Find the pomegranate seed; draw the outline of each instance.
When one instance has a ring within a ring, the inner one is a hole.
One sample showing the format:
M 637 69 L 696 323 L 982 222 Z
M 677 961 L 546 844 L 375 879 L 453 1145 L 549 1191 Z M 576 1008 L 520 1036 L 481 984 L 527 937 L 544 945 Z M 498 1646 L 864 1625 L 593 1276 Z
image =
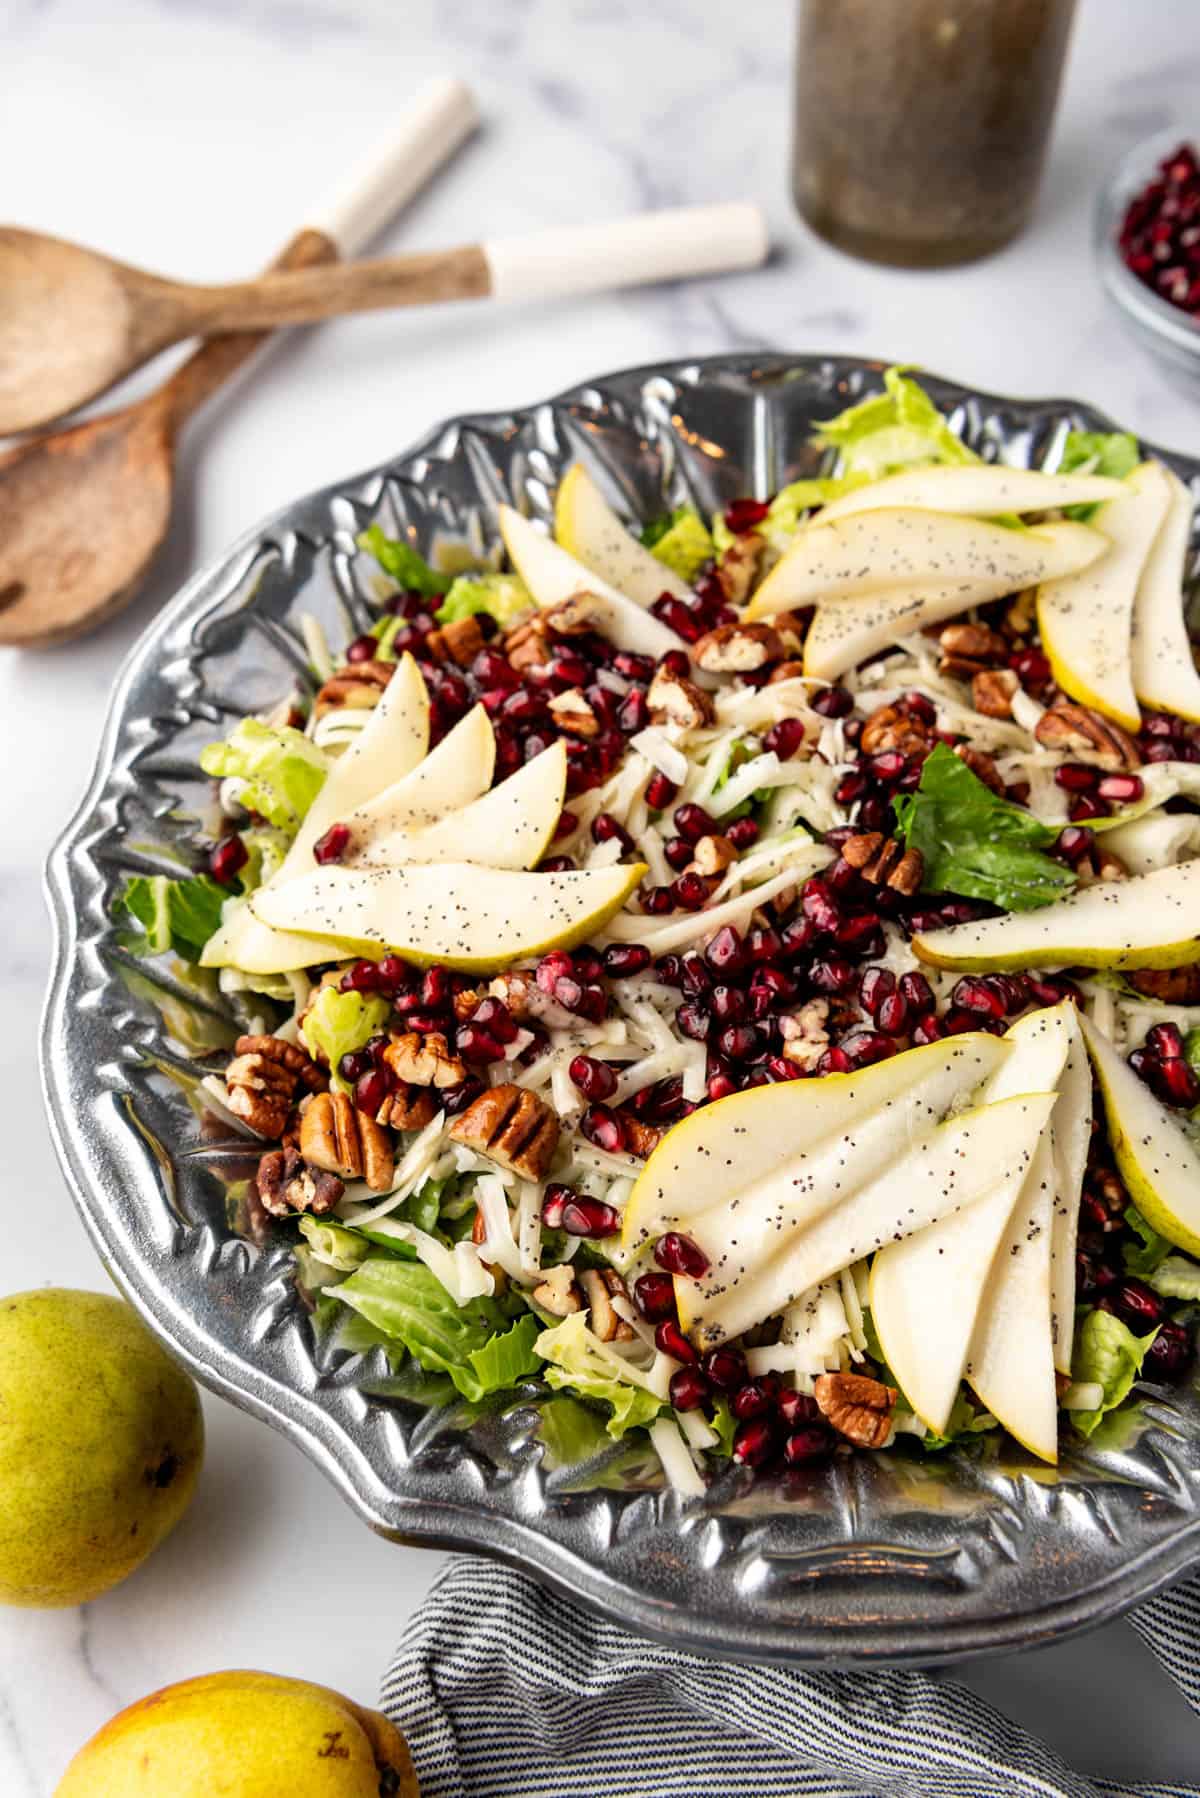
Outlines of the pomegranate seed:
M 868 788 L 868 778 L 861 770 L 852 770 L 843 776 L 834 788 L 834 801 L 842 806 L 851 806 L 862 797 Z
M 794 920 L 785 927 L 780 940 L 780 952 L 789 957 L 797 957 L 805 954 L 811 949 L 818 935 L 817 929 L 810 919 L 803 917 Z
M 356 962 L 342 977 L 339 983 L 340 989 L 344 991 L 354 991 L 362 993 L 379 991 L 382 985 L 378 963 L 363 960 Z
M 656 618 L 686 642 L 695 643 L 704 632 L 703 623 L 696 613 L 683 601 L 667 593 L 652 602 L 649 609 Z
M 313 855 L 318 864 L 327 865 L 340 862 L 350 841 L 350 827 L 345 823 L 335 823 L 318 840 L 313 847 Z
M 1112 1302 L 1115 1313 L 1135 1334 L 1146 1335 L 1157 1326 L 1163 1317 L 1164 1308 L 1162 1300 L 1148 1285 L 1138 1279 L 1128 1278 L 1119 1282 L 1112 1291 Z
M 598 1199 L 580 1194 L 565 1202 L 561 1217 L 561 1226 L 568 1235 L 598 1239 L 610 1237 L 621 1230 L 621 1214 L 616 1208 Z
M 1179 1322 L 1169 1320 L 1162 1323 L 1155 1338 L 1146 1351 L 1143 1363 L 1143 1373 L 1153 1379 L 1171 1379 L 1179 1376 L 1189 1363 L 1192 1353 L 1192 1342 L 1188 1329 Z
M 844 919 L 834 934 L 838 946 L 846 948 L 856 948 L 862 956 L 881 952 L 882 942 L 876 946 L 876 938 L 881 936 L 879 919 L 874 913 L 862 913 Z
M 907 764 L 905 756 L 899 750 L 890 750 L 881 752 L 869 758 L 869 766 L 871 773 L 876 780 L 887 783 L 897 780 L 905 771 Z
M 1136 803 L 1143 797 L 1145 789 L 1143 780 L 1135 774 L 1124 773 L 1106 775 L 1100 780 L 1096 790 L 1100 798 L 1114 804 Z
M 857 810 L 856 821 L 859 831 L 876 830 L 890 831 L 892 816 L 890 806 L 885 797 L 872 794 L 861 802 Z
M 821 1419 L 821 1413 L 814 1397 L 800 1393 L 790 1388 L 782 1392 L 779 1399 L 779 1409 L 781 1417 L 789 1429 L 795 1429 L 804 1424 L 819 1423 Z
M 721 984 L 714 988 L 710 997 L 710 1007 L 713 1018 L 720 1025 L 740 1023 L 746 1020 L 749 1009 L 749 1002 L 747 994 L 739 988 Z
M 1089 792 L 1096 788 L 1100 778 L 1098 770 L 1093 767 L 1076 763 L 1064 763 L 1054 770 L 1054 779 L 1057 785 L 1064 790 L 1074 793 Z
M 493 1035 L 473 1020 L 460 1026 L 455 1037 L 455 1047 L 462 1059 L 474 1065 L 482 1065 L 505 1059 L 505 1045 Z
M 564 808 L 561 812 L 556 824 L 553 836 L 553 841 L 559 841 L 571 835 L 578 827 L 579 819 L 576 813 Z
M 602 1104 L 594 1104 L 583 1115 L 579 1127 L 585 1138 L 596 1146 L 611 1154 L 621 1153 L 626 1146 L 626 1132 L 623 1120 L 608 1107 Z
M 579 1054 L 571 1060 L 568 1071 L 571 1081 L 586 1098 L 593 1101 L 602 1101 L 611 1096 L 617 1085 L 617 1075 L 607 1063 L 585 1054 Z
M 373 660 L 379 648 L 379 640 L 368 634 L 357 636 L 347 647 L 345 653 L 346 663 L 355 664 Z
M 880 1030 L 890 1036 L 904 1035 L 909 1019 L 909 1008 L 903 996 L 897 993 L 885 998 L 880 1005 L 875 1018 Z
M 924 1012 L 932 1008 L 934 1003 L 932 991 L 926 977 L 918 973 L 908 973 L 900 977 L 898 989 L 913 1012 Z
M 708 1076 L 706 1087 L 709 1101 L 715 1101 L 729 1096 L 738 1090 L 735 1081 L 727 1072 L 719 1072 Z
M 613 944 L 605 948 L 602 955 L 602 967 L 605 974 L 613 978 L 629 978 L 645 970 L 651 962 L 651 951 L 643 944 Z
M 820 993 L 835 994 L 846 992 L 854 984 L 855 972 L 853 964 L 843 956 L 828 956 L 813 962 L 809 975 L 811 985 Z
M 841 1047 L 832 1047 L 823 1053 L 816 1067 L 816 1075 L 823 1076 L 849 1072 L 852 1065 L 850 1056 Z
M 934 1014 L 930 1013 L 918 1019 L 910 1033 L 910 1039 L 914 1046 L 922 1046 L 940 1039 L 944 1034 L 943 1026 Z
M 1187 1061 L 1179 1058 L 1158 1061 L 1153 1082 L 1160 1094 L 1170 1106 L 1191 1108 L 1200 1103 L 1200 1083 Z
M 248 861 L 248 853 L 245 843 L 239 834 L 231 834 L 217 842 L 208 854 L 208 868 L 212 878 L 220 884 L 228 886 L 232 883 L 238 872 Z
M 684 1234 L 672 1231 L 665 1234 L 658 1239 L 654 1248 L 655 1261 L 666 1272 L 695 1279 L 701 1278 L 709 1269 L 710 1263 L 708 1256 L 692 1238 Z
M 548 1228 L 557 1229 L 561 1227 L 564 1210 L 567 1204 L 575 1200 L 576 1196 L 574 1189 L 570 1186 L 562 1183 L 553 1182 L 546 1186 L 541 1215 L 543 1224 Z
M 1017 974 L 998 974 L 990 977 L 1003 994 L 1007 1016 L 1011 1016 L 1022 1010 L 1028 1004 L 1029 992 L 1025 976 Z
M 665 886 L 644 886 L 639 889 L 639 900 L 644 913 L 651 916 L 666 914 L 674 909 L 674 904 L 672 888 Z
M 1036 649 L 1026 649 L 1017 652 L 1010 657 L 1010 666 L 1017 675 L 1023 686 L 1035 689 L 1045 685 L 1050 681 L 1052 673 L 1050 663 L 1044 654 Z
M 703 1358 L 702 1365 L 707 1378 L 713 1387 L 722 1392 L 729 1392 L 743 1385 L 747 1379 L 747 1369 L 744 1355 L 739 1349 L 725 1346 L 710 1350 Z
M 1072 823 L 1081 824 L 1093 819 L 1109 815 L 1109 808 L 1106 802 L 1094 795 L 1081 793 L 1073 797 L 1068 808 L 1068 815 Z
M 633 681 L 648 682 L 654 677 L 655 663 L 652 657 L 627 651 L 619 651 L 613 657 L 612 666 L 617 673 Z
M 594 842 L 601 843 L 614 840 L 620 843 L 623 853 L 627 854 L 632 853 L 634 845 L 630 835 L 615 817 L 610 812 L 600 812 L 591 824 L 591 834 Z
M 864 1007 L 872 1016 L 876 1015 L 881 1004 L 894 993 L 896 988 L 896 978 L 890 970 L 878 967 L 870 967 L 863 973 L 859 985 L 860 998 Z
M 669 1384 L 670 1403 L 676 1411 L 686 1412 L 696 1409 L 705 1403 L 710 1396 L 708 1383 L 700 1369 L 693 1366 L 685 1366 L 678 1369 L 671 1377 Z
M 755 966 L 772 963 L 784 951 L 781 937 L 772 929 L 761 927 L 754 927 L 748 934 L 745 940 L 745 949 L 748 961 Z
M 396 1080 L 390 1069 L 383 1067 L 373 1067 L 356 1080 L 354 1091 L 354 1102 L 357 1109 L 375 1117 L 396 1087 Z
M 421 1009 L 404 1013 L 405 1029 L 422 1034 L 435 1033 L 444 1033 L 447 1027 L 447 1021 L 443 1013 L 437 1012 L 428 1012 Z
M 670 1274 L 663 1272 L 646 1272 L 634 1282 L 633 1295 L 638 1308 L 646 1319 L 651 1322 L 674 1320 L 676 1315 L 676 1305 L 673 1279 Z
M 673 884 L 670 890 L 677 905 L 683 909 L 691 911 L 697 911 L 703 908 L 710 894 L 710 884 L 707 878 L 697 873 L 684 872 Z
M 616 723 L 618 728 L 624 735 L 632 736 L 646 728 L 650 720 L 649 706 L 646 693 L 642 688 L 633 688 L 620 704 L 616 714 Z
M 935 705 L 927 696 L 915 691 L 910 691 L 905 694 L 900 702 L 904 711 L 932 727 L 936 724 L 937 714 Z
M 1006 995 L 990 977 L 967 976 L 957 982 L 950 996 L 952 1005 L 970 1012 L 977 1012 L 996 1019 L 1002 1019 L 1006 1013 Z
M 421 1000 L 423 1008 L 440 1009 L 450 1006 L 453 994 L 449 973 L 444 967 L 435 966 L 425 970 L 421 983 Z
M 726 925 L 717 931 L 704 950 L 705 959 L 710 967 L 726 974 L 738 971 L 745 966 L 747 958 L 740 933 L 732 926 Z
M 821 716 L 832 718 L 840 718 L 845 716 L 853 709 L 853 698 L 845 688 L 836 685 L 832 685 L 818 691 L 810 700 L 811 708 Z
M 684 837 L 677 835 L 666 839 L 663 846 L 665 858 L 672 869 L 680 873 L 689 866 L 693 858 L 693 845 Z
M 442 1089 L 440 1096 L 442 1106 L 447 1116 L 455 1116 L 467 1109 L 484 1090 L 483 1082 L 474 1077 L 469 1077 L 452 1087 Z
M 769 506 L 764 502 L 748 498 L 741 498 L 733 502 L 725 513 L 725 521 L 731 531 L 736 534 L 741 534 L 752 530 L 768 516 Z
M 844 1039 L 840 1047 L 849 1060 L 852 1067 L 866 1066 L 888 1058 L 897 1052 L 897 1046 L 890 1036 L 864 1030 L 855 1032 Z
M 1067 997 L 1077 1004 L 1081 997 L 1078 988 L 1070 981 L 1062 978 L 1029 973 L 1023 976 L 1027 992 L 1038 1005 L 1047 1006 L 1057 1004 Z
M 733 1061 L 747 1061 L 753 1058 L 762 1046 L 759 1032 L 752 1024 L 733 1024 L 721 1029 L 717 1039 L 717 1045 L 720 1053 Z
M 553 997 L 558 979 L 573 977 L 574 971 L 574 960 L 566 951 L 555 950 L 549 952 L 541 959 L 536 968 L 535 977 L 538 987 L 549 996 Z
M 791 716 L 780 720 L 769 728 L 762 740 L 765 751 L 774 753 L 782 761 L 792 759 L 805 742 L 805 728 L 802 720 Z
M 749 990 L 752 1013 L 756 1018 L 765 1016 L 779 1006 L 788 1002 L 795 997 L 798 991 L 798 982 L 781 969 L 767 965 L 757 971 L 751 983 Z
M 655 772 L 647 784 L 645 796 L 648 808 L 659 813 L 672 803 L 678 792 L 678 786 L 660 772 Z
M 698 1352 L 676 1322 L 665 1319 L 658 1323 L 655 1332 L 656 1347 L 663 1353 L 687 1365 L 696 1365 L 699 1361 Z
M 690 951 L 682 957 L 680 968 L 680 984 L 683 991 L 693 998 L 707 995 L 712 989 L 713 979 L 707 963 L 701 955 L 694 951 Z
M 1095 842 L 1095 833 L 1084 826 L 1069 825 L 1061 831 L 1053 847 L 1053 852 L 1073 866 L 1090 854 Z
M 338 1071 L 343 1080 L 352 1085 L 365 1073 L 369 1071 L 373 1064 L 372 1058 L 364 1049 L 343 1054 L 338 1063 Z
M 783 1453 L 786 1464 L 792 1468 L 817 1465 L 828 1459 L 832 1452 L 832 1442 L 828 1429 L 821 1424 L 808 1424 L 790 1433 L 785 1439 Z
M 676 1026 L 683 1035 L 691 1040 L 702 1041 L 707 1038 L 710 1021 L 709 1012 L 703 1007 L 694 1003 L 686 1003 L 678 1007 L 675 1016 Z
M 803 915 L 810 920 L 817 930 L 824 933 L 835 933 L 842 922 L 842 914 L 826 882 L 815 875 L 804 883 L 801 895 L 801 904 Z
M 940 1019 L 943 1035 L 952 1035 L 980 1031 L 1001 1032 L 1003 1028 L 1003 1016 L 997 1017 L 982 1012 L 954 1006 Z
M 705 836 L 716 834 L 718 830 L 717 823 L 703 807 L 693 802 L 688 802 L 676 808 L 673 819 L 677 832 L 693 845 Z
M 1175 1024 L 1162 1024 L 1150 1028 L 1145 1038 L 1145 1047 L 1161 1059 L 1169 1060 L 1181 1057 L 1184 1053 L 1184 1044 L 1182 1034 Z
M 761 1382 L 752 1379 L 734 1391 L 730 1399 L 730 1408 L 734 1417 L 742 1421 L 765 1415 L 772 1407 L 771 1400 Z
M 740 1425 L 733 1438 L 732 1458 L 739 1463 L 754 1468 L 762 1466 L 772 1457 L 775 1449 L 775 1436 L 770 1422 L 763 1418 L 755 1418 Z
M 760 834 L 760 828 L 753 818 L 744 817 L 735 820 L 728 825 L 724 833 L 727 839 L 739 853 L 755 844 Z

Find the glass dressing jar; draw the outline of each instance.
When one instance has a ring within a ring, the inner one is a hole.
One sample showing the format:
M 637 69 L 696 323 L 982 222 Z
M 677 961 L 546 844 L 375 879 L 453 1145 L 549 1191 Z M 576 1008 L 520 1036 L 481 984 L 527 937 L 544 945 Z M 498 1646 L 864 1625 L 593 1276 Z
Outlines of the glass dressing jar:
M 814 230 L 838 247 L 870 260 L 904 266 L 932 267 L 970 260 L 999 248 L 1020 230 L 1032 207 L 1049 138 L 1076 0 L 800 0 L 796 62 L 793 191 L 797 209 Z

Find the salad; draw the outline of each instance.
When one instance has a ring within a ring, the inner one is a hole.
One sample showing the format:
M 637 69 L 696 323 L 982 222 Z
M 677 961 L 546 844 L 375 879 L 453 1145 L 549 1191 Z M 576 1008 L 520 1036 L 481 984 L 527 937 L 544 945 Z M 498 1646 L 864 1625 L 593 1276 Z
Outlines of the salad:
M 853 1449 L 994 1452 L 1007 1434 L 1049 1464 L 1065 1433 L 1111 1432 L 1137 1380 L 1179 1381 L 1190 1371 L 1200 1287 L 1200 687 L 1182 601 L 1193 499 L 1174 473 L 1124 434 L 1064 433 L 1045 469 L 981 461 L 908 374 L 890 369 L 881 390 L 818 428 L 826 473 L 707 516 L 690 503 L 630 528 L 581 463 L 559 485 L 552 534 L 501 506 L 503 557 L 452 576 L 376 523 L 359 541 L 379 593 L 371 630 L 335 649 L 305 620 L 313 687 L 239 723 L 200 757 L 215 786 L 199 872 L 129 879 L 115 912 L 143 952 L 175 957 L 228 996 L 244 1029 L 201 1083 L 210 1118 L 254 1144 L 253 1215 L 293 1238 L 297 1285 L 319 1329 L 354 1351 L 381 1346 L 409 1391 L 477 1407 L 542 1403 L 543 1429 L 561 1440 L 647 1438 L 673 1487 L 696 1495 L 722 1466 L 807 1468 Z

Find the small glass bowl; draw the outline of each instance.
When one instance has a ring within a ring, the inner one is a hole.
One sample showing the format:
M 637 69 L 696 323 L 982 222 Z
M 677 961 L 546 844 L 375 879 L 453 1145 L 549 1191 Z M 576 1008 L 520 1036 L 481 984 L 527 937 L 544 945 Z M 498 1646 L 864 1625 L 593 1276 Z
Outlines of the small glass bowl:
M 1121 159 L 1099 195 L 1094 216 L 1094 253 L 1104 289 L 1142 343 L 1174 369 L 1183 369 L 1195 380 L 1200 381 L 1200 322 L 1150 289 L 1124 264 L 1118 242 L 1128 203 L 1152 181 L 1160 165 L 1182 141 L 1193 141 L 1187 131 L 1178 127 L 1160 132 L 1138 144 Z

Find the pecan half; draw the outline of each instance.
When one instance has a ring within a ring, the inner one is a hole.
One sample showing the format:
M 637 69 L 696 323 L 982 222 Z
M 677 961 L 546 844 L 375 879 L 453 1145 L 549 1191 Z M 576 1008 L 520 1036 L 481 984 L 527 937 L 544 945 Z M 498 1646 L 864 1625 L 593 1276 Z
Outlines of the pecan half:
M 439 629 L 428 633 L 425 640 L 427 649 L 439 663 L 452 662 L 461 667 L 467 667 L 487 640 L 477 614 L 451 621 Z
M 1118 725 L 1089 708 L 1070 701 L 1060 700 L 1044 712 L 1034 730 L 1034 738 L 1042 747 L 1063 752 L 1074 758 L 1110 771 L 1133 771 L 1141 765 L 1139 751 L 1132 738 Z
M 919 890 L 924 870 L 923 858 L 919 850 L 905 848 L 898 839 L 884 837 L 881 832 L 872 831 L 853 835 L 841 844 L 841 858 L 858 871 L 862 878 L 873 884 L 882 884 L 909 897 Z
M 600 723 L 591 705 L 578 688 L 574 688 L 550 698 L 548 708 L 555 724 L 566 734 L 582 738 L 593 738 L 600 734 Z
M 739 605 L 746 599 L 756 580 L 767 541 L 759 532 L 749 531 L 740 534 L 720 558 L 716 571 L 729 604 Z
M 314 1094 L 303 1113 L 300 1125 L 300 1153 L 309 1164 L 344 1178 L 362 1179 L 374 1191 L 385 1191 L 391 1184 L 394 1162 L 390 1138 L 373 1117 L 357 1109 L 344 1092 Z
M 348 665 L 337 671 L 317 692 L 314 702 L 314 715 L 318 718 L 335 709 L 369 709 L 375 706 L 395 671 L 396 664 L 372 660 Z
M 1168 969 L 1151 969 L 1131 971 L 1124 976 L 1139 993 L 1168 1004 L 1181 1005 L 1200 1004 L 1200 962 Z
M 564 1265 L 546 1270 L 546 1278 L 532 1290 L 532 1298 L 542 1309 L 554 1316 L 566 1317 L 582 1309 L 583 1302 L 581 1293 L 568 1266 Z
M 505 1082 L 481 1094 L 450 1126 L 449 1137 L 479 1151 L 490 1159 L 532 1181 L 540 1181 L 548 1171 L 558 1145 L 559 1125 L 555 1114 L 545 1102 L 527 1090 Z
M 1019 686 L 1018 676 L 1011 669 L 993 669 L 976 672 L 971 679 L 972 702 L 975 709 L 986 716 L 994 718 L 1006 718 L 1012 715 L 1012 700 Z
M 616 1313 L 611 1302 L 613 1296 L 626 1296 L 624 1284 L 614 1269 L 586 1269 L 579 1274 L 579 1283 L 590 1314 L 589 1328 L 603 1342 L 633 1340 L 634 1333 L 629 1324 Z
M 802 660 L 790 660 L 781 663 L 773 669 L 768 679 L 768 685 L 773 685 L 804 676 L 804 665 Z
M 933 738 L 933 728 L 920 719 L 905 712 L 897 705 L 886 705 L 874 711 L 863 727 L 860 744 L 863 753 L 871 754 L 897 750 L 906 755 L 918 753 L 927 749 Z
M 585 589 L 581 589 L 544 613 L 546 625 L 552 634 L 562 636 L 584 635 L 601 627 L 606 617 L 606 609 L 602 600 Z
M 737 850 L 726 836 L 719 834 L 702 836 L 694 845 L 693 858 L 688 869 L 707 877 L 721 875 L 737 858 Z
M 392 1038 L 382 1055 L 385 1061 L 402 1085 L 444 1088 L 458 1086 L 466 1077 L 466 1067 L 462 1060 L 450 1050 L 445 1036 L 438 1032 L 425 1033 L 409 1032 Z
M 283 1136 L 298 1088 L 302 1083 L 312 1092 L 326 1084 L 327 1076 L 299 1046 L 269 1035 L 250 1035 L 237 1038 L 234 1057 L 225 1073 L 229 1109 L 257 1133 L 270 1139 Z
M 759 670 L 781 660 L 785 653 L 782 637 L 773 626 L 763 623 L 733 623 L 720 626 L 706 633 L 692 646 L 691 655 L 696 665 L 707 672 L 750 672 Z
M 503 637 L 501 647 L 513 668 L 520 672 L 545 663 L 549 658 L 549 628 L 542 613 L 535 615 L 511 628 Z
M 712 701 L 706 693 L 689 680 L 660 667 L 655 673 L 647 694 L 651 715 L 658 722 L 669 722 L 692 729 L 710 725 L 715 721 L 715 712 Z
M 286 1217 L 296 1212 L 307 1212 L 319 1216 L 331 1211 L 345 1192 L 342 1181 L 327 1170 L 310 1167 L 293 1147 L 269 1152 L 260 1159 L 255 1179 L 255 1186 L 261 1206 L 274 1217 Z
M 1004 797 L 1006 793 L 1005 784 L 994 760 L 991 756 L 966 744 L 955 745 L 953 752 L 982 783 L 999 796 Z
M 422 1129 L 431 1121 L 438 1107 L 431 1088 L 401 1085 L 387 1098 L 377 1114 L 377 1122 L 401 1131 L 414 1131 Z
M 818 1408 L 835 1430 L 860 1446 L 878 1448 L 885 1442 L 890 1431 L 892 1414 L 898 1397 L 898 1390 L 866 1376 L 849 1373 L 819 1375 L 813 1387 Z
M 623 1107 L 618 1109 L 624 1127 L 626 1144 L 629 1153 L 641 1159 L 648 1159 L 666 1132 L 663 1128 L 645 1123 Z
M 1007 663 L 1009 644 L 1003 636 L 980 623 L 958 622 L 948 625 L 939 632 L 938 641 L 942 654 L 938 669 L 941 673 L 968 680 L 979 671 L 1003 667 Z
M 829 1016 L 829 1002 L 824 999 L 813 999 L 794 1011 L 781 1014 L 779 1020 L 780 1033 L 783 1040 L 783 1056 L 807 1072 L 813 1069 L 829 1045 L 830 1039 L 827 1027 Z

